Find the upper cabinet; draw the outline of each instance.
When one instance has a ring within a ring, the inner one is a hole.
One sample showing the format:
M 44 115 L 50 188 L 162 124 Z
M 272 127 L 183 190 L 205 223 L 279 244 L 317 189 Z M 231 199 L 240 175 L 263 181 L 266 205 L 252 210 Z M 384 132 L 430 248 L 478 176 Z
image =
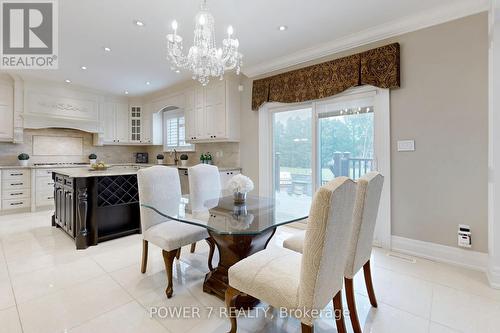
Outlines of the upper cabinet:
M 143 143 L 143 110 L 142 106 L 131 106 L 130 109 L 130 141 L 134 143 Z
M 186 140 L 191 142 L 234 141 L 239 141 L 240 125 L 240 95 L 238 89 L 238 82 L 233 79 L 227 79 L 214 82 L 204 87 L 200 86 L 187 90 L 185 94 L 186 98 L 185 108 L 186 128 Z
M 114 103 L 110 102 L 102 104 L 103 138 L 103 144 L 125 144 L 129 143 L 129 109 L 128 104 L 122 103 Z
M 13 141 L 14 133 L 14 99 L 13 86 L 6 83 L 0 82 L 0 119 L 2 120 L 0 123 L 0 141 Z

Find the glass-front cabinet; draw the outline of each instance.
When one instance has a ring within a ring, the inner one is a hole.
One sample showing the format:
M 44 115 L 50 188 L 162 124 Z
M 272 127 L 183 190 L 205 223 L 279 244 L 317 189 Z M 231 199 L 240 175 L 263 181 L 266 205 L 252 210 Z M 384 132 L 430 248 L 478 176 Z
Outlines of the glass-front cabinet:
M 142 142 L 142 107 L 140 106 L 131 106 L 130 111 L 130 138 L 131 142 L 140 143 Z

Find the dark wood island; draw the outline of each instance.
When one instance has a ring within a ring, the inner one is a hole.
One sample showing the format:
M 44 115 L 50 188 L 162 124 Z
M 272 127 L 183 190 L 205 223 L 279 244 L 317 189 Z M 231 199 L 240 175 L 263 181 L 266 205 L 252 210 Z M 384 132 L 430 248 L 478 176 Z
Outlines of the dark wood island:
M 139 167 L 133 166 L 115 166 L 103 171 L 91 171 L 86 168 L 79 168 L 55 170 L 52 176 L 54 180 L 54 189 L 55 211 L 52 217 L 52 226 L 61 228 L 70 236 L 75 239 L 76 249 L 83 249 L 101 242 L 141 232 L 139 199 L 136 173 Z

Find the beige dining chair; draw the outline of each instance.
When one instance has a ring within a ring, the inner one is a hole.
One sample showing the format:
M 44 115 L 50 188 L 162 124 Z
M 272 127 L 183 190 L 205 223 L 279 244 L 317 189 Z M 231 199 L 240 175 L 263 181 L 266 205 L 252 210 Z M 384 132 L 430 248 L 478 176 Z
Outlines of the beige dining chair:
M 193 213 L 197 213 L 205 211 L 217 205 L 221 192 L 221 185 L 219 169 L 215 166 L 206 164 L 199 164 L 189 168 L 188 169 L 189 188 L 190 198 L 190 202 Z M 196 247 L 196 243 L 191 244 L 191 252 L 194 252 Z M 215 246 L 210 237 L 207 241 L 211 246 Z
M 179 259 L 180 251 L 181 247 L 188 245 L 201 240 L 209 238 L 208 232 L 205 228 L 199 227 L 168 219 L 152 209 L 147 207 L 143 207 L 142 204 L 146 204 L 152 206 L 160 212 L 176 212 L 179 208 L 179 204 L 181 197 L 180 179 L 177 168 L 161 166 L 155 166 L 143 169 L 140 169 L 137 174 L 139 191 L 140 213 L 143 241 L 143 246 L 141 272 L 146 273 L 148 254 L 148 245 L 151 243 L 161 248 L 164 260 L 167 277 L 167 283 L 166 294 L 168 298 L 172 298 L 173 290 L 172 274 L 174 258 Z M 208 261 L 211 270 L 211 262 L 214 249 L 212 245 Z
M 357 189 L 356 200 L 353 213 L 353 231 L 348 253 L 349 253 L 345 273 L 345 284 L 347 303 L 354 332 L 358 333 L 362 332 L 357 313 L 354 293 L 353 278 L 360 269 L 363 268 L 366 287 L 371 305 L 374 307 L 378 306 L 374 290 L 371 273 L 370 260 L 377 216 L 384 178 L 379 172 L 371 172 L 357 180 Z M 305 237 L 304 233 L 300 233 L 285 240 L 283 244 L 284 247 L 298 252 L 302 252 Z
M 286 308 L 301 321 L 302 333 L 313 332 L 315 313 L 323 310 L 332 298 L 336 316 L 337 332 L 342 333 L 346 332 L 342 307 L 342 295 L 343 277 L 348 255 L 348 249 L 352 228 L 352 215 L 356 190 L 355 182 L 345 177 L 339 177 L 323 186 L 315 193 L 311 207 L 305 238 L 303 254 L 284 248 L 268 248 L 238 262 L 229 269 L 229 287 L 226 292 L 226 305 L 230 311 L 231 333 L 237 332 L 237 322 L 233 311 L 237 296 L 244 294 L 252 296 L 276 308 Z

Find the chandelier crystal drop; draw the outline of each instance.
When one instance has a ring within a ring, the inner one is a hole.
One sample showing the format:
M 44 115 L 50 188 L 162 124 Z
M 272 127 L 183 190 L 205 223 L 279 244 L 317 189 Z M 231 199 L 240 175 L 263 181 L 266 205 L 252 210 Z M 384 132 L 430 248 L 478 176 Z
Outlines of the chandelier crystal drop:
M 206 0 L 203 0 L 198 13 L 195 18 L 194 43 L 189 49 L 187 56 L 183 54 L 183 38 L 177 34 L 178 23 L 174 20 L 172 24 L 173 33 L 166 36 L 167 40 L 167 48 L 168 58 L 172 64 L 171 69 L 177 72 L 181 69 L 186 69 L 192 71 L 192 78 L 199 81 L 203 85 L 207 85 L 209 81 L 210 77 L 218 77 L 222 80 L 225 71 L 236 69 L 236 73 L 239 75 L 242 62 L 242 54 L 238 52 L 239 42 L 237 38 L 231 38 L 234 32 L 232 26 L 227 27 L 227 38 L 223 39 L 222 44 L 222 48 L 216 48 L 215 41 L 214 16 L 208 11 Z

